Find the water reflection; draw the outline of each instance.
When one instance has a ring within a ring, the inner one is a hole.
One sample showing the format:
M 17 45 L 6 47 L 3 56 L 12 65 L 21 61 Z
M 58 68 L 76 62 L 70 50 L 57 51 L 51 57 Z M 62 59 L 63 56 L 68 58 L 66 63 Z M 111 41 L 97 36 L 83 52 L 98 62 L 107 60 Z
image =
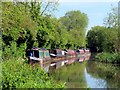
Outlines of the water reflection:
M 56 62 L 53 62 L 49 64 L 44 65 L 43 67 L 46 72 L 49 72 L 52 77 L 54 77 L 54 81 L 55 80 L 59 82 L 66 82 L 66 86 L 69 88 L 88 88 L 86 87 L 93 88 L 120 88 L 120 68 L 117 67 L 109 64 L 105 64 L 94 61 L 91 61 L 89 60 L 90 56 L 88 56 L 82 57 L 84 56 L 76 58 L 71 58 L 69 59 Z
M 66 86 L 70 88 L 85 88 L 87 87 L 85 79 L 84 71 L 85 65 L 86 63 L 83 61 L 87 60 L 88 60 L 88 56 L 87 55 L 85 59 L 85 56 L 81 56 L 77 58 L 74 58 L 76 57 L 70 58 L 67 60 L 65 60 L 57 62 L 53 62 L 52 64 L 55 64 L 51 66 L 50 64 L 49 71 L 50 75 L 52 75 L 56 81 L 61 82 L 66 82 Z M 85 64 L 80 63 L 78 62 L 82 62 Z M 90 53 L 89 56 L 90 58 Z M 81 59 L 82 61 L 80 61 Z
M 87 63 L 86 68 L 87 73 L 91 75 L 93 77 L 99 79 L 101 79 L 107 82 L 104 83 L 108 83 L 106 85 L 107 88 L 120 88 L 120 67 L 110 64 L 106 64 L 98 62 L 92 61 L 91 61 Z M 100 85 L 102 85 L 101 83 Z M 104 87 L 104 84 L 103 85 Z
M 45 65 L 43 69 L 47 72 L 49 72 L 49 70 L 50 64 L 47 64 L 46 67 Z
M 64 60 L 56 62 L 51 63 L 49 66 L 49 72 L 51 72 L 55 70 L 56 69 L 60 68 L 65 65 L 68 65 L 74 63 L 75 59 L 76 58 L 72 58 L 69 60 Z M 45 68 L 44 70 L 46 71 Z
M 71 64 L 68 64 L 62 67 L 63 68 L 56 69 L 49 74 L 53 76 L 55 80 L 59 82 L 59 81 L 62 82 L 66 82 L 66 86 L 70 88 L 85 88 L 87 85 L 86 84 L 84 72 L 85 62 L 84 64 L 75 62 L 74 63 L 70 65 Z
M 93 88 L 107 88 L 107 82 L 105 80 L 98 78 L 100 79 L 96 78 L 95 78 L 91 75 L 87 73 L 86 68 L 85 69 L 85 74 L 86 82 L 88 86 L 88 87 Z
M 48 68 L 52 69 L 53 72 L 53 69 L 57 69 L 65 65 L 73 64 L 75 62 L 84 62 L 85 60 L 89 60 L 90 56 L 90 54 L 85 54 L 87 55 L 76 57 L 78 58 L 72 57 L 66 60 L 57 61 L 55 62 L 51 62 L 50 66 L 49 64 L 50 67 Z M 45 66 L 44 65 L 44 67 L 45 67 Z M 45 70 L 46 72 L 46 69 Z M 50 69 L 50 71 L 51 71 L 51 70 Z
M 82 57 L 78 57 L 77 60 L 78 62 L 82 62 L 86 59 L 85 58 L 83 55 Z

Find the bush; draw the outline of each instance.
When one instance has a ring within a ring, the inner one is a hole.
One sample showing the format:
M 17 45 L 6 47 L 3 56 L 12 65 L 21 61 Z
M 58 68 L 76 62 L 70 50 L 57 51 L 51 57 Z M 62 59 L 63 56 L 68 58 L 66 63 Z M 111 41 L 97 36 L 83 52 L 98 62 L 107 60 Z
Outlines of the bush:
M 17 43 L 15 42 L 11 42 L 11 45 L 5 46 L 4 45 L 4 49 L 2 53 L 3 53 L 2 56 L 3 60 L 16 59 L 25 57 L 25 52 L 27 45 L 26 47 L 26 43 L 21 44 L 18 48 L 17 45 Z
M 104 52 L 97 54 L 95 58 L 99 61 L 109 63 L 115 63 L 119 64 L 120 62 L 120 53 L 111 53 Z
M 63 88 L 64 86 L 65 85 L 61 83 L 57 84 L 55 83 L 51 77 L 48 77 L 47 73 L 41 69 L 41 68 L 37 66 L 34 68 L 31 66 L 23 62 L 20 61 L 22 60 L 9 60 L 5 61 L 1 63 L 0 63 L 2 66 L 2 84 L 1 88 L 7 89 L 10 88 Z

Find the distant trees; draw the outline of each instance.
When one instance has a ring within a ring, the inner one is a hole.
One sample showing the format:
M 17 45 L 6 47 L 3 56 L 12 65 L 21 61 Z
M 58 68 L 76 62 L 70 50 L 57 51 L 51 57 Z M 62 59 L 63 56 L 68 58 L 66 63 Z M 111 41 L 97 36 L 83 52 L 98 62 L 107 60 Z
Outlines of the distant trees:
M 70 39 L 67 41 L 69 41 L 67 45 L 68 49 L 70 47 L 74 48 L 75 46 L 76 48 L 80 46 L 84 46 L 84 48 L 86 43 L 85 42 L 85 31 L 88 24 L 88 18 L 86 14 L 81 12 L 77 10 L 78 11 L 70 11 L 65 14 L 65 16 L 61 17 L 60 20 L 61 23 L 65 28 L 68 32 L 70 36 Z
M 88 46 L 90 47 L 91 51 L 100 52 L 106 51 L 107 52 L 114 52 L 118 51 L 119 47 L 118 46 L 119 43 L 118 38 L 118 30 L 113 28 L 108 28 L 101 26 L 95 26 L 97 27 L 93 27 L 88 33 L 87 36 Z
M 80 31 L 85 33 L 84 30 L 87 26 L 88 24 L 88 18 L 86 14 L 81 12 L 78 10 L 76 11 L 70 11 L 65 14 L 66 15 L 60 18 L 62 25 L 65 25 L 67 31 L 68 29 L 68 31 L 75 30 Z
M 105 26 L 96 26 L 94 27 L 88 32 L 87 37 L 88 47 L 90 47 L 91 51 L 98 52 L 104 52 L 102 51 L 107 52 L 118 52 L 120 49 L 119 35 L 118 32 L 119 32 L 118 29 L 118 22 L 117 9 L 115 8 L 113 8 L 110 13 L 109 13 L 107 18 L 106 18 L 104 22 Z
M 87 39 L 88 45 L 86 46 L 90 47 L 91 51 L 100 52 L 98 51 L 103 51 L 103 43 L 102 43 L 104 40 L 104 35 L 103 30 L 104 32 L 106 28 L 102 26 L 96 26 L 94 27 L 89 31 L 87 35 Z

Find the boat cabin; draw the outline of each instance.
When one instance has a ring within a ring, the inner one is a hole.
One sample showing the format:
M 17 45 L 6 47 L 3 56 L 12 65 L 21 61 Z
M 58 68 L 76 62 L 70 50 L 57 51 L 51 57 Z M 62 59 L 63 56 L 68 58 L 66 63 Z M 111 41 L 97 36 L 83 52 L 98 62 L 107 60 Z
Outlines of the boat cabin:
M 76 52 L 79 54 L 84 54 L 85 53 L 84 49 L 78 49 Z
M 90 53 L 90 50 L 89 49 L 85 49 L 86 54 L 87 53 Z
M 65 56 L 65 51 L 60 49 L 55 49 L 50 51 L 50 55 L 54 57 L 60 57 Z
M 33 49 L 29 49 L 27 52 L 27 56 L 30 60 L 43 61 L 50 60 L 49 51 L 45 49 L 37 48 L 31 48 Z
M 67 50 L 67 55 L 75 55 L 76 54 L 74 50 Z

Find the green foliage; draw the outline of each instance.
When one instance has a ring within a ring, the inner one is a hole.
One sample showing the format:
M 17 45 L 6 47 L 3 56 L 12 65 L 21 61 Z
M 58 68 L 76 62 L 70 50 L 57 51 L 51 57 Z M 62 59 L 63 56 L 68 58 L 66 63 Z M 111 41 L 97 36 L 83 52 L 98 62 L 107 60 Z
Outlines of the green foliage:
M 64 16 L 60 18 L 60 23 L 61 21 L 62 27 L 63 25 L 66 31 L 67 29 L 69 36 L 67 39 L 68 39 L 68 43 L 66 44 L 67 48 L 70 48 L 75 49 L 81 46 L 85 46 L 86 42 L 85 44 L 85 31 L 88 24 L 88 18 L 86 14 L 79 11 L 70 11 L 66 13 L 65 16 Z
M 101 62 L 111 63 L 115 63 L 120 64 L 120 53 L 108 53 L 105 52 L 97 54 L 96 59 Z
M 118 30 L 114 28 L 109 28 L 111 29 L 107 29 L 105 32 L 105 34 L 104 43 L 103 41 L 104 47 L 102 47 L 106 50 L 104 51 L 111 52 L 117 52 L 119 49 L 119 45 L 120 43 L 118 37 Z
M 101 26 L 97 26 L 93 27 L 88 33 L 87 36 L 88 47 L 90 47 L 91 51 L 100 52 L 104 51 L 109 52 L 115 52 L 119 50 L 119 45 L 120 43 L 118 37 L 118 33 L 117 29 L 113 28 L 108 28 Z
M 96 26 L 94 27 L 89 31 L 87 35 L 87 39 L 88 47 L 90 47 L 91 51 L 95 51 L 100 52 L 98 51 L 103 51 L 103 46 L 104 36 L 105 38 L 104 31 L 107 29 L 104 27 L 100 26 Z
M 20 45 L 20 47 L 15 46 L 17 45 L 16 42 L 11 42 L 10 46 L 6 46 L 3 51 L 3 58 L 2 56 L 3 60 L 17 59 L 24 57 L 25 57 L 25 52 L 27 45 L 26 47 L 26 43 Z
M 45 47 L 50 49 L 51 47 L 52 41 L 55 41 L 55 27 L 53 23 L 53 19 L 48 16 L 44 16 L 46 17 L 41 18 L 40 24 L 42 25 L 40 26 L 39 27 L 37 35 L 37 40 L 39 44 L 39 47 Z
M 12 88 L 64 88 L 64 84 L 60 83 L 55 84 L 55 83 L 52 78 L 48 77 L 47 73 L 40 68 L 40 66 L 37 66 L 34 68 L 31 66 L 27 64 L 20 60 L 16 60 L 14 59 L 12 60 L 8 60 L 1 63 L 0 63 L 1 65 L 0 66 L 2 66 L 2 84 L 1 88 L 7 88 L 5 89 Z
M 94 27 L 88 32 L 87 37 L 88 47 L 92 48 L 91 49 L 91 51 L 100 52 L 104 51 L 107 52 L 112 52 L 110 53 L 115 52 L 119 52 L 120 50 L 120 40 L 119 38 L 120 34 L 119 36 L 118 25 L 118 9 L 119 8 L 115 7 L 113 8 L 112 8 L 110 12 L 104 20 L 105 27 L 101 26 L 96 26 Z
M 70 11 L 66 13 L 64 17 L 61 17 L 61 19 L 62 25 L 66 25 L 65 26 L 68 31 L 72 30 L 76 29 L 74 30 L 82 31 L 82 29 L 85 29 L 88 23 L 88 19 L 86 14 L 81 12 L 77 10 L 78 11 Z
M 30 2 L 32 3 L 24 2 L 17 2 L 15 3 L 9 2 L 7 3 L 3 3 L 2 6 L 2 30 L 3 28 L 2 35 L 3 43 L 2 41 L 3 48 L 3 53 L 4 51 L 3 57 L 7 59 L 8 59 L 11 57 L 19 57 L 19 55 L 15 52 L 19 51 L 18 52 L 22 53 L 21 56 L 25 57 L 25 50 L 34 46 L 39 47 L 43 47 L 48 49 L 59 48 L 63 48 L 61 49 L 68 48 L 75 49 L 79 47 L 80 46 L 85 46 L 85 29 L 88 23 L 88 19 L 86 14 L 82 13 L 79 11 L 73 11 L 67 12 L 65 16 L 59 19 L 54 18 L 49 15 L 44 15 L 41 13 L 46 13 L 46 11 L 44 10 L 52 9 L 50 6 L 53 4 L 49 2 L 48 1 L 48 5 L 45 6 L 45 9 L 42 5 L 44 4 L 41 2 Z M 72 25 L 70 30 L 68 29 L 70 25 Z M 52 7 L 56 6 L 54 2 Z M 10 42 L 14 42 L 14 44 L 12 43 Z
M 24 4 L 19 3 L 16 5 L 14 5 L 14 4 L 10 2 L 11 3 L 3 3 L 2 6 L 2 23 L 3 33 L 2 33 L 4 37 L 3 36 L 4 40 L 8 38 L 4 38 L 6 35 L 9 39 L 10 36 L 12 39 L 12 40 L 16 41 L 20 39 L 24 40 L 25 38 L 26 40 L 26 36 L 28 39 L 30 35 L 28 35 L 28 31 L 32 36 L 34 40 L 35 37 L 34 36 L 36 31 L 35 31 L 37 26 L 35 22 L 33 20 L 32 22 L 31 15 L 29 13 L 29 9 L 23 5 Z

